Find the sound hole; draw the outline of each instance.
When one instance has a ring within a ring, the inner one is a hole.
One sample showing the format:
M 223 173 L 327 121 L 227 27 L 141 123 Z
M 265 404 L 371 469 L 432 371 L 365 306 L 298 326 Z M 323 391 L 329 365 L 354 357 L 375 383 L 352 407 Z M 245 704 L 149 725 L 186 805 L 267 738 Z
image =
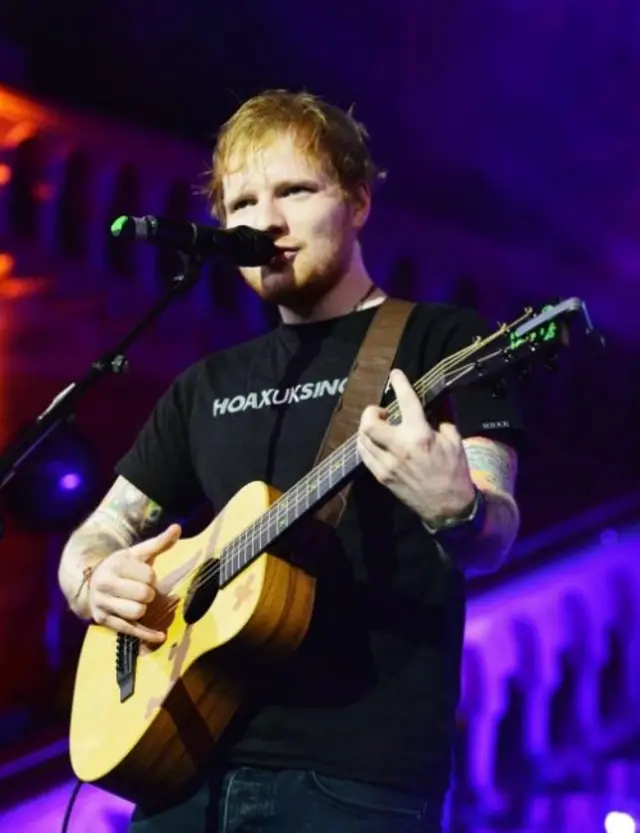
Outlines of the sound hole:
M 190 625 L 198 621 L 203 617 L 214 601 L 220 588 L 220 578 L 218 564 L 212 559 L 207 559 L 199 568 L 190 585 L 186 595 L 183 613 L 185 622 Z

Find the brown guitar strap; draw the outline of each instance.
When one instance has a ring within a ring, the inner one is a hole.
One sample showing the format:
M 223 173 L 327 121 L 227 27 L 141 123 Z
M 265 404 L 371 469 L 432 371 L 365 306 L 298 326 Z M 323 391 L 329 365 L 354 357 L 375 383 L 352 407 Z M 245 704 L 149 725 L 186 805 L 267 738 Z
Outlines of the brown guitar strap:
M 367 406 L 381 402 L 394 358 L 406 323 L 416 303 L 388 297 L 377 309 L 351 368 L 344 392 L 337 403 L 315 461 L 315 466 L 330 454 L 357 431 L 362 413 Z M 314 514 L 317 518 L 334 527 L 338 525 L 345 508 L 351 483 L 349 483 Z

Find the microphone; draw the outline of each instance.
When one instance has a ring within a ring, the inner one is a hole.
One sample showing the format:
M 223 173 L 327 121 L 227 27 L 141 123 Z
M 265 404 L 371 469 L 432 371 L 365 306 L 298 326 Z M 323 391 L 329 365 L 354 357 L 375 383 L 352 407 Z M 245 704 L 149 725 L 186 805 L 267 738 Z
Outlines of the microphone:
M 172 247 L 184 253 L 203 256 L 220 255 L 227 257 L 237 266 L 257 266 L 266 265 L 278 254 L 278 250 L 269 234 L 246 226 L 240 226 L 227 230 L 201 225 L 187 221 L 178 221 L 149 215 L 142 217 L 122 215 L 111 224 L 111 235 L 128 240 L 141 240 L 159 246 Z

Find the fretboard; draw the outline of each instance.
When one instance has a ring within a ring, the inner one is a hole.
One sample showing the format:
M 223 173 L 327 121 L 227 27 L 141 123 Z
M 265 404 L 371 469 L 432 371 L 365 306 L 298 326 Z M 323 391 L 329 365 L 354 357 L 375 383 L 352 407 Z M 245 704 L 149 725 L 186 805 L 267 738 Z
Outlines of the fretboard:
M 221 569 L 219 574 L 223 585 L 280 538 L 297 522 L 320 507 L 352 478 L 361 463 L 361 459 L 357 449 L 356 435 L 353 435 L 316 466 L 284 494 L 238 536 L 226 545 L 220 557 Z M 429 405 L 443 392 L 447 385 L 446 375 L 442 374 L 421 397 L 425 405 Z M 389 422 L 396 425 L 401 419 L 397 411 L 389 415 Z

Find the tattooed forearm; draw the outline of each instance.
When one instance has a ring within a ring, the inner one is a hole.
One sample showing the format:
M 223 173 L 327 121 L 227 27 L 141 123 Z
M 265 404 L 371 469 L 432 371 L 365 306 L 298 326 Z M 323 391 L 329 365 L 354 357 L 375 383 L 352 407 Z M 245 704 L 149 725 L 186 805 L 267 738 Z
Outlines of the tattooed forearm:
M 487 514 L 486 521 L 479 540 L 478 552 L 486 568 L 495 569 L 503 563 L 510 551 L 517 536 L 520 524 L 520 514 L 518 506 L 514 498 L 510 495 L 503 493 L 484 492 L 487 503 Z
M 482 492 L 487 504 L 486 518 L 482 532 L 471 541 L 459 545 L 445 555 L 467 574 L 478 574 L 496 571 L 505 560 L 517 536 L 520 523 L 520 514 L 514 495 L 517 472 L 517 453 L 505 444 L 479 437 L 472 437 L 463 441 L 471 478 L 474 483 Z
M 84 572 L 87 567 L 93 568 L 111 554 L 129 545 L 129 537 L 110 520 L 94 515 L 77 530 L 69 539 L 63 551 L 58 570 L 58 579 L 59 585 L 71 609 L 78 615 L 89 619 L 88 594 L 80 591 L 87 590 Z
M 474 437 L 463 440 L 463 443 L 472 480 L 482 491 L 492 491 L 514 495 L 518 464 L 516 451 L 502 443 L 481 437 Z
M 520 523 L 520 513 L 515 500 L 509 495 L 483 490 L 487 506 L 486 520 L 482 531 L 473 540 L 450 547 L 447 551 L 442 551 L 443 556 L 468 576 L 495 572 L 504 562 L 517 536 Z
M 59 585 L 71 608 L 80 616 L 88 618 L 87 593 L 79 594 L 78 589 L 84 586 L 84 570 L 88 567 L 94 567 L 104 559 L 113 553 L 131 546 L 149 533 L 161 517 L 160 507 L 123 478 L 118 478 L 96 510 L 70 537 L 63 551 L 58 572 Z
M 126 533 L 108 517 L 102 516 L 97 511 L 70 537 L 65 550 L 82 569 L 88 565 L 93 565 L 115 551 L 126 548 L 134 543 L 132 536 Z
M 161 507 L 125 479 L 118 478 L 94 514 L 111 520 L 120 528 L 130 544 L 134 541 L 144 537 L 158 524 L 162 514 Z

